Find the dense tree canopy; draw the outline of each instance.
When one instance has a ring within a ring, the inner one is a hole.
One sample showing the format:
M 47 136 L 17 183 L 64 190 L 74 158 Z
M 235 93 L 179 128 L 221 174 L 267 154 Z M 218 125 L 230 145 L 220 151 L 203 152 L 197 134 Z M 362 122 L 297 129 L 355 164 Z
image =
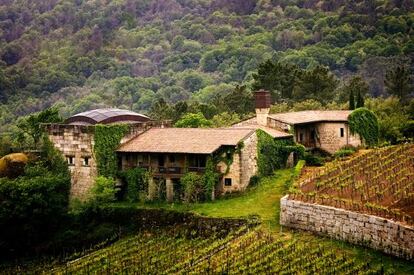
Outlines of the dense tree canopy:
M 362 75 L 369 86 L 369 95 L 379 96 L 385 93 L 384 85 L 385 73 L 394 62 L 407 64 L 408 73 L 412 75 L 412 54 L 414 47 L 412 40 L 414 16 L 412 1 L 383 0 L 334 1 L 268 0 L 261 1 L 181 0 L 169 1 L 147 0 L 95 1 L 46 0 L 42 1 L 0 1 L 0 131 L 9 131 L 19 117 L 56 104 L 64 116 L 93 108 L 114 106 L 147 113 L 161 99 L 172 105 L 181 101 L 198 101 L 207 105 L 233 90 L 236 84 L 246 85 L 248 92 L 262 86 L 272 91 L 274 99 L 317 99 L 325 103 L 333 98 L 332 91 L 337 85 L 335 78 L 341 79 L 356 72 Z M 226 110 L 214 111 L 204 106 L 206 118 Z M 258 65 L 270 59 L 273 63 L 259 68 L 258 75 L 253 75 Z M 324 82 L 324 86 L 317 86 L 310 81 L 314 77 Z M 327 67 L 332 73 L 323 72 Z M 234 100 L 228 107 L 235 107 Z M 272 73 L 261 73 L 262 69 Z

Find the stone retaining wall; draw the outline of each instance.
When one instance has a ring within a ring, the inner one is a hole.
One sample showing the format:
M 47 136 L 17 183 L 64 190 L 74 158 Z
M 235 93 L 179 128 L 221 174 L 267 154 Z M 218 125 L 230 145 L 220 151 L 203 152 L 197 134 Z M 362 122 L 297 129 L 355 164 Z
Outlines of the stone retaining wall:
M 286 196 L 281 199 L 281 206 L 280 223 L 285 226 L 314 232 L 323 235 L 327 235 L 336 239 L 348 241 L 352 243 L 367 246 L 403 258 L 410 259 L 414 259 L 414 227 L 407 226 L 387 219 L 375 216 L 353 212 L 328 206 L 307 203 L 290 199 Z

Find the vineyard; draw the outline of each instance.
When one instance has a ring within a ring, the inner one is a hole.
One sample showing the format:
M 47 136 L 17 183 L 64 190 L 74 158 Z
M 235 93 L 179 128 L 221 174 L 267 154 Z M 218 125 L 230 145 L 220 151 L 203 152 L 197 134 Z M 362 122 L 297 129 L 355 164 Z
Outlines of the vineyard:
M 222 237 L 214 236 L 203 238 L 176 233 L 166 230 L 154 232 L 142 232 L 134 236 L 121 240 L 110 246 L 53 269 L 41 268 L 36 269 L 41 273 L 50 274 L 187 274 L 243 274 L 247 272 L 251 274 L 338 274 L 376 274 L 384 272 L 383 267 L 372 267 L 369 262 L 362 263 L 342 252 L 330 249 L 320 244 L 314 244 L 280 235 L 272 235 L 259 228 L 251 228 L 243 227 L 238 230 L 230 232 L 227 236 Z M 16 274 L 23 270 L 14 269 L 7 272 Z
M 336 160 L 319 169 L 306 172 L 290 191 L 290 198 L 295 200 L 326 205 L 358 212 L 371 214 L 395 220 L 412 225 L 414 224 L 414 144 L 403 144 L 405 145 L 393 146 L 371 150 L 349 160 Z

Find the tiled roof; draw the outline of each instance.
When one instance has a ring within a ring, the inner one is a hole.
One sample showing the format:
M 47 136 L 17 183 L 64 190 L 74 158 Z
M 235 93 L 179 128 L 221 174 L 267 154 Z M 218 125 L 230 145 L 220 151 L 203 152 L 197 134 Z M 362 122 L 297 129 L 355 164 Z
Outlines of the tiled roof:
M 117 152 L 135 152 L 158 153 L 181 153 L 204 154 L 211 154 L 224 145 L 235 146 L 245 138 L 252 134 L 255 130 L 249 129 L 223 128 L 216 129 L 202 128 L 152 128 L 132 139 L 118 148 Z
M 327 111 L 315 110 L 310 111 L 305 111 L 284 113 L 274 114 L 269 115 L 269 117 L 278 121 L 292 125 L 296 124 L 300 124 L 316 122 L 344 122 L 348 121 L 348 117 L 352 111 L 345 110 Z
M 146 121 L 151 119 L 144 115 L 128 110 L 112 108 L 105 108 L 103 109 L 97 109 L 84 112 L 76 114 L 67 119 L 65 123 L 76 124 L 92 124 L 103 123 L 119 122 L 123 122 Z
M 274 138 L 283 138 L 292 137 L 292 135 L 288 133 L 264 126 L 258 124 L 257 121 L 256 116 L 252 118 L 248 119 L 233 125 L 232 127 L 235 128 L 256 129 L 260 129 L 264 131 L 270 135 Z

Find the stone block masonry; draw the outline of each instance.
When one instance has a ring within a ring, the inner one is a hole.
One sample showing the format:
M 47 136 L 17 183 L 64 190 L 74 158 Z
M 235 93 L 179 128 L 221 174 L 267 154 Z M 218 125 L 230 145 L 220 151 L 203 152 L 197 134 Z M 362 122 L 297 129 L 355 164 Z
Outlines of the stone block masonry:
M 83 200 L 87 199 L 94 184 L 98 171 L 93 149 L 94 147 L 94 132 L 95 126 L 62 124 L 45 124 L 44 126 L 50 140 L 54 145 L 62 154 L 67 160 L 69 165 L 69 169 L 71 173 L 71 185 L 70 194 L 71 198 L 77 198 Z M 143 123 L 130 124 L 128 133 L 121 139 L 121 144 L 128 141 L 133 137 L 143 132 L 152 127 L 166 127 L 170 124 L 163 122 L 147 122 Z
M 339 240 L 342 240 L 376 249 L 392 255 L 407 259 L 414 259 L 414 227 L 404 225 L 394 221 L 379 217 L 350 211 L 323 205 L 313 204 L 288 199 L 288 195 L 281 199 L 281 208 L 280 221 L 281 225 L 303 230 L 314 232 L 321 235 L 326 235 Z

